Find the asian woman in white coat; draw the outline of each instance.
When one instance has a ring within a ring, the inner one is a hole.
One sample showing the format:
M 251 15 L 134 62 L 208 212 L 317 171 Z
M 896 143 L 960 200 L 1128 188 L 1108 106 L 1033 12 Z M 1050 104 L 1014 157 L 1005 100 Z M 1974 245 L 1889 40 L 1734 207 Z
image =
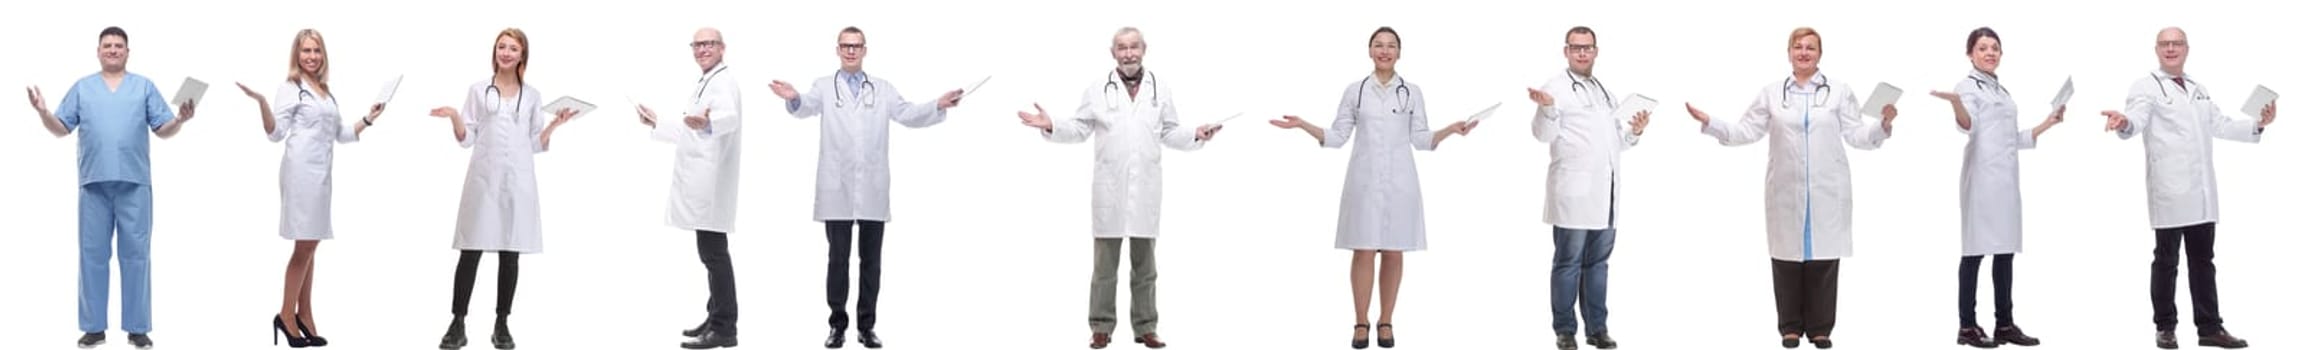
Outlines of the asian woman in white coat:
M 1339 148 L 1353 144 L 1337 222 L 1336 247 L 1353 251 L 1351 274 L 1356 321 L 1352 345 L 1356 348 L 1366 348 L 1372 328 L 1367 317 L 1372 286 L 1382 291 L 1381 312 L 1374 329 L 1378 346 L 1389 348 L 1394 344 L 1391 322 L 1402 276 L 1402 252 L 1426 249 L 1425 230 L 1420 183 L 1412 151 L 1430 151 L 1451 135 L 1466 135 L 1478 123 L 1454 122 L 1437 131 L 1428 127 L 1421 88 L 1396 75 L 1395 66 L 1401 52 L 1401 39 L 1392 27 L 1380 27 L 1368 40 L 1368 54 L 1374 64 L 1374 73 L 1345 87 L 1332 126 L 1324 129 L 1292 115 L 1270 123 L 1280 128 L 1303 130 L 1322 148 Z M 1377 270 L 1379 256 L 1383 258 L 1381 276 Z
M 542 226 L 534 156 L 549 149 L 554 131 L 575 115 L 573 110 L 565 109 L 546 114 L 538 90 L 525 83 L 525 69 L 530 59 L 527 35 L 519 29 L 507 28 L 496 36 L 492 63 L 495 73 L 490 80 L 473 84 L 462 109 L 440 106 L 430 114 L 449 119 L 453 134 L 460 146 L 473 149 L 463 191 L 453 247 L 461 252 L 456 269 L 451 323 L 439 346 L 443 349 L 457 349 L 467 344 L 463 320 L 467 309 L 479 260 L 483 252 L 499 253 L 496 322 L 490 341 L 497 350 L 515 347 L 508 325 L 518 273 L 518 255 L 542 252 Z
M 867 52 L 864 32 L 855 27 L 846 27 L 837 34 L 836 54 L 842 65 L 833 75 L 817 78 L 805 95 L 784 81 L 773 81 L 770 89 L 786 102 L 785 110 L 796 118 L 821 117 L 813 219 L 825 224 L 828 247 L 827 282 L 827 304 L 832 310 L 827 322 L 832 328 L 824 344 L 829 349 L 843 346 L 850 318 L 846 308 L 849 286 L 848 270 L 853 237 L 859 263 L 855 320 L 859 343 L 869 348 L 880 348 L 881 342 L 874 331 L 880 282 L 881 252 L 885 224 L 890 220 L 891 177 L 888 156 L 890 124 L 919 129 L 944 122 L 946 109 L 957 106 L 961 90 L 950 90 L 929 104 L 907 102 L 887 80 L 866 74 L 861 66 Z
M 1117 275 L 1124 238 L 1129 248 L 1132 340 L 1149 348 L 1162 348 L 1167 344 L 1156 335 L 1158 316 L 1156 305 L 1154 242 L 1159 235 L 1163 187 L 1162 147 L 1183 151 L 1199 150 L 1218 130 L 1221 125 L 1181 126 L 1170 89 L 1141 66 L 1148 46 L 1139 30 L 1130 26 L 1116 32 L 1110 50 L 1118 66 L 1097 83 L 1082 91 L 1080 107 L 1068 118 L 1052 118 L 1036 104 L 1033 112 L 1018 112 L 1023 124 L 1040 131 L 1044 138 L 1055 143 L 1079 143 L 1095 137 L 1096 162 L 1092 194 L 1094 257 L 1088 322 L 1092 330 L 1090 349 L 1103 349 L 1112 341 L 1110 335 L 1117 326 Z
M 271 142 L 286 142 L 280 169 L 281 199 L 280 236 L 295 242 L 287 267 L 280 310 L 273 320 L 274 331 L 284 334 L 290 347 L 325 346 L 329 343 L 315 331 L 313 316 L 307 312 L 311 307 L 315 250 L 320 241 L 333 239 L 331 215 L 334 144 L 355 142 L 382 112 L 384 105 L 376 104 L 354 125 L 346 127 L 340 117 L 339 104 L 329 83 L 330 69 L 325 41 L 318 31 L 304 28 L 293 39 L 288 74 L 268 103 L 265 96 L 243 84 L 238 87 L 259 105 L 262 128 Z
M 1817 69 L 1822 56 L 1822 38 L 1813 28 L 1795 28 L 1788 40 L 1787 55 L 1793 69 L 1792 77 L 1765 85 L 1739 120 L 1717 120 L 1691 105 L 1686 110 L 1703 125 L 1703 132 L 1728 146 L 1751 144 L 1765 138 L 1770 140 L 1765 195 L 1767 240 L 1769 244 L 1781 342 L 1785 348 L 1797 347 L 1804 334 L 1817 349 L 1830 348 L 1836 313 L 1839 260 L 1852 254 L 1853 208 L 1851 175 L 1847 158 L 1847 148 L 1867 150 L 1879 148 L 1889 136 L 1897 111 L 1894 105 L 1883 106 L 1878 121 L 1860 117 L 1857 95 L 1843 82 L 1829 80 Z
M 1997 32 L 1989 28 L 1977 28 L 1969 34 L 1966 48 L 1973 69 L 1953 92 L 1932 92 L 1935 96 L 1951 102 L 1957 126 L 1970 137 L 1965 149 L 1961 183 L 1962 233 L 1962 255 L 1958 270 L 1960 288 L 1958 295 L 1960 328 L 1956 343 L 1982 348 L 1992 348 L 2005 344 L 2028 346 L 2039 345 L 2039 340 L 2025 334 L 2012 320 L 2013 256 L 2021 250 L 2022 231 L 2018 151 L 2034 148 L 2040 135 L 2062 121 L 2064 106 L 2058 106 L 2037 126 L 2023 129 L 2018 122 L 2018 104 L 1999 80 L 1997 69 L 2002 57 L 2002 46 Z M 1979 326 L 1975 311 L 1978 276 L 1982 260 L 1987 254 L 1994 257 L 1995 310 L 1996 326 L 1991 333 Z

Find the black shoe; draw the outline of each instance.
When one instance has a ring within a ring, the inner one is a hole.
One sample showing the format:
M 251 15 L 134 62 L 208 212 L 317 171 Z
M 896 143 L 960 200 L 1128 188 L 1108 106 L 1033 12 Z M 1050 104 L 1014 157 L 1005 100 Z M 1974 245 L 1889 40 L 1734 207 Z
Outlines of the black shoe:
M 705 334 L 709 325 L 709 321 L 705 321 L 707 322 L 701 323 L 694 328 L 683 330 L 680 334 L 685 337 L 698 337 Z
M 2158 331 L 2156 338 L 2156 346 L 2161 349 L 2177 349 L 2179 346 L 2174 331 Z
M 468 341 L 462 317 L 458 317 L 453 319 L 446 332 L 441 339 L 438 348 L 444 350 L 456 350 L 466 346 Z
M 882 347 L 882 343 L 875 332 L 870 330 L 863 330 L 859 330 L 858 342 L 868 349 L 877 349 Z
M 1351 342 L 1351 347 L 1354 349 L 1364 349 L 1368 347 L 1370 338 L 1364 337 L 1353 338 Z M 1358 324 L 1354 326 L 1354 330 L 1360 332 L 1365 332 L 1370 328 L 1368 324 Z
M 845 343 L 845 333 L 843 329 L 832 329 L 823 344 L 826 349 L 835 349 L 842 348 Z
M 2025 334 L 2017 327 L 2013 325 L 2009 326 L 1999 327 L 1995 330 L 1994 341 L 1999 344 L 2013 344 L 2021 346 L 2036 346 L 2040 344 L 2040 340 Z
M 154 346 L 153 342 L 147 334 L 130 334 L 128 338 L 131 345 L 132 345 L 137 349 L 150 349 Z
M 515 344 L 512 336 L 509 331 L 509 327 L 505 316 L 499 314 L 490 339 L 493 348 L 503 350 L 515 349 Z
M 284 322 L 276 315 L 272 320 L 272 327 L 274 331 L 275 339 L 275 345 L 279 345 L 281 337 L 285 337 L 290 348 L 304 348 L 310 346 L 309 342 L 307 338 L 297 336 L 287 331 L 286 323 Z
M 738 344 L 737 339 L 734 334 L 726 334 L 717 332 L 708 331 L 701 333 L 696 339 L 681 343 L 681 347 L 685 349 L 708 349 L 734 347 Z
M 328 341 L 310 330 L 308 325 L 303 322 L 300 314 L 297 314 L 296 324 L 301 334 L 303 334 L 308 345 L 314 347 L 324 347 L 328 345 Z
M 1384 348 L 1392 348 L 1395 344 L 1395 339 L 1392 337 L 1381 336 L 1384 330 L 1388 330 L 1393 328 L 1391 324 L 1387 323 L 1383 324 L 1379 324 L 1375 327 L 1379 335 L 1376 340 L 1379 347 Z
M 2219 330 L 2211 334 L 2200 336 L 2197 345 L 2207 347 L 2217 347 L 2229 349 L 2237 349 L 2249 347 L 2245 340 L 2235 337 L 2224 331 Z
M 1798 347 L 1800 343 L 1799 334 L 1786 334 L 1783 336 L 1787 336 L 1790 338 L 1783 338 L 1781 344 L 1783 348 L 1789 349 L 1793 349 Z
M 1833 346 L 1833 341 L 1829 338 L 1825 336 L 1814 336 L 1810 338 L 1810 342 L 1816 349 L 1831 349 Z
M 81 349 L 91 349 L 97 346 L 105 343 L 106 337 L 104 333 L 99 332 L 97 333 L 87 333 L 85 334 L 77 340 L 77 347 Z
M 1560 333 L 1556 335 L 1556 340 L 1555 345 L 1558 350 L 1575 350 L 1578 346 L 1575 337 L 1573 333 Z
M 1982 328 L 1974 327 L 1964 327 L 1958 332 L 1956 344 L 1961 345 L 1970 346 L 1983 349 L 1997 348 L 1999 344 L 1995 339 L 1988 338 Z
M 1610 337 L 1605 333 L 1597 333 L 1589 335 L 1586 343 L 1595 347 L 1598 349 L 1615 349 L 1617 346 L 1617 342 Z

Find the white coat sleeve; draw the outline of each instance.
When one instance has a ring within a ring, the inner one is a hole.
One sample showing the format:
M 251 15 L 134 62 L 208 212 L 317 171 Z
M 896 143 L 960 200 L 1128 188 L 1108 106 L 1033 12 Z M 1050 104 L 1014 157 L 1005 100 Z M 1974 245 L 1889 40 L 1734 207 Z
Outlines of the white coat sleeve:
M 1429 127 L 1425 105 L 1423 99 L 1424 95 L 1420 87 L 1411 86 L 1412 94 L 1411 100 L 1413 105 L 1412 109 L 1410 134 L 1412 147 L 1417 150 L 1426 151 L 1432 151 L 1436 149 L 1437 144 L 1434 138 L 1435 134 Z
M 541 98 L 537 92 L 524 86 L 523 90 L 528 90 L 521 102 L 524 109 L 515 117 L 525 117 L 528 130 L 525 130 L 531 142 L 532 153 L 541 153 L 547 151 L 547 145 L 543 140 L 544 132 L 553 120 L 557 120 L 557 111 L 548 112 L 543 110 Z
M 1084 91 L 1079 107 L 1070 116 L 1050 118 L 1051 129 L 1041 132 L 1044 139 L 1056 143 L 1078 143 L 1086 141 L 1092 133 L 1103 126 L 1095 121 L 1095 102 L 1098 97 L 1095 93 Z
M 2038 140 L 2031 127 L 2025 127 L 2020 122 L 2019 127 L 2015 128 L 2011 131 L 2016 140 L 2016 145 L 2018 150 L 2026 150 L 2035 149 L 2038 144 Z M 2022 115 L 2020 111 L 2011 111 L 2013 117 Z M 1972 112 L 1972 123 L 1976 122 Z M 2014 106 L 2009 106 L 2005 108 L 2017 108 Z M 1974 108 L 1974 105 L 1970 105 L 1969 108 Z
M 359 141 L 359 127 L 366 119 L 368 111 L 372 109 L 374 105 L 364 105 L 369 108 L 359 108 L 355 110 L 359 112 L 354 115 L 341 115 L 344 111 L 339 109 L 341 126 L 340 124 L 334 141 L 339 144 L 347 144 Z
M 798 94 L 795 99 L 787 100 L 785 105 L 788 113 L 794 117 L 803 119 L 819 115 L 822 111 L 822 102 L 821 97 L 828 85 L 825 80 L 819 79 L 807 90 Z
M 1641 135 L 1635 134 L 1629 120 L 1615 120 L 1616 129 L 1619 130 L 1622 142 L 1620 149 L 1628 149 L 1639 144 Z M 1613 119 L 1617 111 L 1612 110 L 1609 116 Z
M 1160 93 L 1161 101 L 1155 102 L 1161 104 L 1160 125 L 1163 143 L 1170 148 L 1185 151 L 1199 150 L 1207 141 L 1199 139 L 1198 127 L 1181 125 L 1174 102 L 1167 93 Z
M 2146 129 L 2153 118 L 2160 93 L 2158 85 L 2150 78 L 2144 78 L 2134 83 L 2127 96 L 2125 106 L 2122 112 L 2127 118 L 2127 128 L 2117 131 L 2116 135 L 2123 140 L 2130 139 Z
M 270 142 L 280 142 L 290 135 L 290 131 L 294 126 L 293 121 L 300 119 L 296 114 L 312 110 L 303 101 L 299 94 L 301 90 L 293 83 L 284 83 L 274 94 L 270 103 L 270 111 L 275 125 L 267 137 Z
M 2239 118 L 2232 118 L 2222 115 L 2223 109 L 2212 101 L 2203 101 L 2209 104 L 2211 113 L 2206 113 L 2199 117 L 2206 118 L 2213 137 L 2232 141 L 2246 143 L 2256 143 L 2260 140 L 2262 131 L 2258 123 L 2260 116 L 2253 114 Z M 2206 88 L 2198 85 L 2194 88 L 2205 90 L 2200 93 L 2207 94 Z
M 483 113 L 480 108 L 483 100 L 489 98 L 484 91 L 482 86 L 475 86 L 469 92 L 463 109 L 459 110 L 454 122 L 462 124 L 466 132 L 463 137 L 457 140 L 460 147 L 468 149 L 473 147 L 477 138 L 486 131 L 479 129 L 476 115 Z
M 1834 110 L 1842 126 L 1841 133 L 1845 143 L 1854 149 L 1867 150 L 1879 149 L 1890 135 L 1878 119 L 1866 118 L 1858 111 L 1863 108 L 1856 96 L 1852 93 L 1840 94 L 1841 99 L 1839 108 Z
M 1359 85 L 1346 88 L 1341 99 L 1331 126 L 1323 130 L 1322 148 L 1341 148 L 1349 142 L 1356 128 L 1357 111 L 1354 105 Z
M 1559 109 L 1560 96 L 1565 96 L 1557 91 L 1552 83 L 1548 83 L 1542 91 L 1555 97 L 1555 106 L 1540 105 L 1531 123 L 1531 133 L 1541 143 L 1550 143 L 1558 139 L 1561 126 L 1561 121 L 1565 113 Z
M 712 82 L 707 87 L 704 104 L 709 110 L 707 126 L 701 134 L 706 138 L 715 138 L 723 134 L 737 132 L 742 126 L 742 106 L 740 86 L 739 81 L 733 77 L 728 77 L 725 82 L 718 81 Z
M 1956 119 L 1953 123 L 1957 130 L 1965 134 L 1970 134 L 1979 116 L 1989 111 L 1982 110 L 1980 102 L 1987 98 L 1987 94 L 1972 82 L 1965 81 L 1958 84 L 1955 91 L 1959 99 L 1958 103 L 1961 108 L 1969 113 L 1971 126 L 1963 126 Z
M 1769 92 L 1765 88 L 1743 114 L 1741 118 L 1734 120 L 1723 120 L 1717 117 L 1710 121 L 1703 130 L 1704 133 L 1719 140 L 1722 145 L 1731 146 L 1750 144 L 1760 140 L 1767 135 L 1767 127 L 1771 119 L 1771 115 L 1769 103 Z
M 942 123 L 946 118 L 946 111 L 938 106 L 940 101 L 934 100 L 918 103 L 906 101 L 897 91 L 901 91 L 892 84 L 883 81 L 880 87 L 887 90 L 887 102 L 892 102 L 896 109 L 896 113 L 889 117 L 898 124 L 910 128 L 922 128 Z M 941 92 L 936 98 L 943 98 Z

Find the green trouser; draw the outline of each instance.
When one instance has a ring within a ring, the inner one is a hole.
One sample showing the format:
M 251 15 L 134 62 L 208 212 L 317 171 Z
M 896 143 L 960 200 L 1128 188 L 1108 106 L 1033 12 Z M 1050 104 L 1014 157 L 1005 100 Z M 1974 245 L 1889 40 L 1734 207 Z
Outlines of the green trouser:
M 1089 322 L 1093 332 L 1110 334 L 1116 326 L 1116 312 L 1117 272 L 1123 240 L 1118 238 L 1096 238 L 1094 244 L 1094 272 L 1091 284 L 1091 299 Z M 1157 278 L 1154 255 L 1154 240 L 1149 238 L 1130 238 L 1129 256 L 1131 268 L 1130 285 L 1131 302 L 1130 309 L 1130 322 L 1136 335 L 1154 334 L 1158 319 L 1155 302 L 1155 282 Z

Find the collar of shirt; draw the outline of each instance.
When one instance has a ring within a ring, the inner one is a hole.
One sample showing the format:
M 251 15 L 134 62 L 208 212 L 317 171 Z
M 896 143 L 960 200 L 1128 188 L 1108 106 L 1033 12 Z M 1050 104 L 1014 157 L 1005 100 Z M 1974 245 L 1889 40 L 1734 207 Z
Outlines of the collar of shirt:
M 1970 74 L 1970 79 L 1983 83 L 1984 87 L 1988 87 L 1994 90 L 2006 93 L 2006 89 L 2001 84 L 1998 80 L 1996 75 L 1978 70 L 1973 68 Z
M 1793 92 L 1806 93 L 1811 93 L 1819 91 L 1826 82 L 1825 76 L 1820 72 L 1812 75 L 1807 81 L 1805 85 L 1792 84 L 1792 76 L 1787 79 L 1788 86 Z
M 849 92 L 853 95 L 859 93 L 864 81 L 867 80 L 866 74 L 860 71 L 855 72 L 851 72 L 843 70 L 836 74 L 841 79 L 847 84 Z
M 704 72 L 704 73 L 700 78 L 698 82 L 699 85 L 705 84 L 715 77 L 720 73 L 728 68 L 727 64 L 723 62 Z
M 2189 74 L 2171 74 L 2165 71 L 2156 69 L 2151 73 L 2153 77 L 2163 82 L 2169 82 L 2173 79 L 2182 79 L 2185 83 L 2188 90 L 2195 82 L 2193 78 L 2191 78 Z

